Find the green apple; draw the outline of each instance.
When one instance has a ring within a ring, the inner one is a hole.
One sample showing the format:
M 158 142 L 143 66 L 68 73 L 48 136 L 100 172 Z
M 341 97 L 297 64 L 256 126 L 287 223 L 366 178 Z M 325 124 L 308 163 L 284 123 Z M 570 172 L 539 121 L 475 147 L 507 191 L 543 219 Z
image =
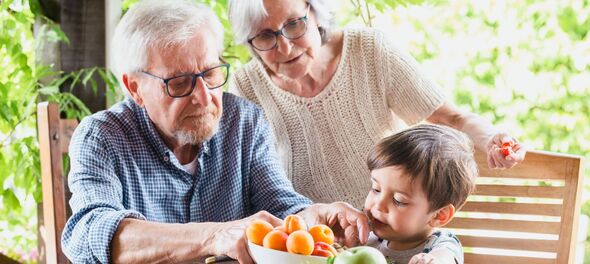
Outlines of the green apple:
M 361 246 L 348 249 L 340 253 L 336 257 L 328 259 L 328 264 L 388 264 L 383 254 L 378 250 L 372 247 L 365 246 Z

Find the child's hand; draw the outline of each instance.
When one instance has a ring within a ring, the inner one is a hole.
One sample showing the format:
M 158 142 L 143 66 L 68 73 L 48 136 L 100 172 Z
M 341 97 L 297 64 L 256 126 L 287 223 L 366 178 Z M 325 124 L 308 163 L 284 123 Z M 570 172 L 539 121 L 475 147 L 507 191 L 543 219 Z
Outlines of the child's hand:
M 419 253 L 421 254 L 414 255 L 408 264 L 435 264 L 435 258 L 432 254 L 424 253 Z
M 344 202 L 335 202 L 330 204 L 323 204 L 317 203 L 312 205 L 298 214 L 304 218 L 306 222 L 311 225 L 320 224 L 324 224 L 330 227 L 333 231 L 337 242 L 341 243 L 348 247 L 353 247 L 359 244 L 359 241 L 363 246 L 367 241 L 369 232 L 369 228 L 367 216 L 362 212 L 356 209 L 350 205 Z

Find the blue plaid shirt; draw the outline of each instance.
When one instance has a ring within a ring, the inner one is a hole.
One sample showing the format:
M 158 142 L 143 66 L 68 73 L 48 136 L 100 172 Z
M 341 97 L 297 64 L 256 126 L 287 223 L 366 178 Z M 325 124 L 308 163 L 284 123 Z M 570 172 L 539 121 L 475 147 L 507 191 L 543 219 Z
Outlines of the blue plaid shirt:
M 62 236 L 63 252 L 75 263 L 110 263 L 110 242 L 122 218 L 134 218 L 167 223 L 212 222 L 222 222 L 244 218 L 264 209 L 280 218 L 306 208 L 312 202 L 293 190 L 280 165 L 274 149 L 274 141 L 268 124 L 264 119 L 262 111 L 252 103 L 230 94 L 223 93 L 223 114 L 216 134 L 201 146 L 198 156 L 198 165 L 194 176 L 185 170 L 157 133 L 145 110 L 129 99 L 124 100 L 111 108 L 83 119 L 73 135 L 69 150 L 71 165 L 68 182 L 72 195 L 70 202 L 73 214 L 67 223 Z

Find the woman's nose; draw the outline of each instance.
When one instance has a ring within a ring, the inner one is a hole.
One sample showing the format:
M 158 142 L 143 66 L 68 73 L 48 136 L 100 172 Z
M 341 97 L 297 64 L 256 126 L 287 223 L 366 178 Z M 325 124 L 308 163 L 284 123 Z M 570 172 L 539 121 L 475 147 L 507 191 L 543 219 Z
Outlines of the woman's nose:
M 277 37 L 277 50 L 282 54 L 289 55 L 292 45 L 291 41 L 285 37 L 281 35 L 280 35 L 278 36 Z

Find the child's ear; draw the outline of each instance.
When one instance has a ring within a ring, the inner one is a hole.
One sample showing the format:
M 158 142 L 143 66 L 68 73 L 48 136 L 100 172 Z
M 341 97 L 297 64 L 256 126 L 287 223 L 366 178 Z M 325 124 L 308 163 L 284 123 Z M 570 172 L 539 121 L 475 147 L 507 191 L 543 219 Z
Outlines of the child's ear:
M 123 82 L 123 83 L 129 94 L 133 99 L 136 103 L 137 105 L 142 106 L 143 106 L 143 101 L 141 96 L 139 93 L 139 89 L 138 84 L 133 76 L 131 76 L 127 74 L 123 74 L 122 78 Z
M 437 210 L 434 214 L 432 218 L 429 223 L 430 226 L 435 227 L 440 227 L 446 225 L 453 217 L 455 213 L 455 207 L 451 204 L 449 204 Z

